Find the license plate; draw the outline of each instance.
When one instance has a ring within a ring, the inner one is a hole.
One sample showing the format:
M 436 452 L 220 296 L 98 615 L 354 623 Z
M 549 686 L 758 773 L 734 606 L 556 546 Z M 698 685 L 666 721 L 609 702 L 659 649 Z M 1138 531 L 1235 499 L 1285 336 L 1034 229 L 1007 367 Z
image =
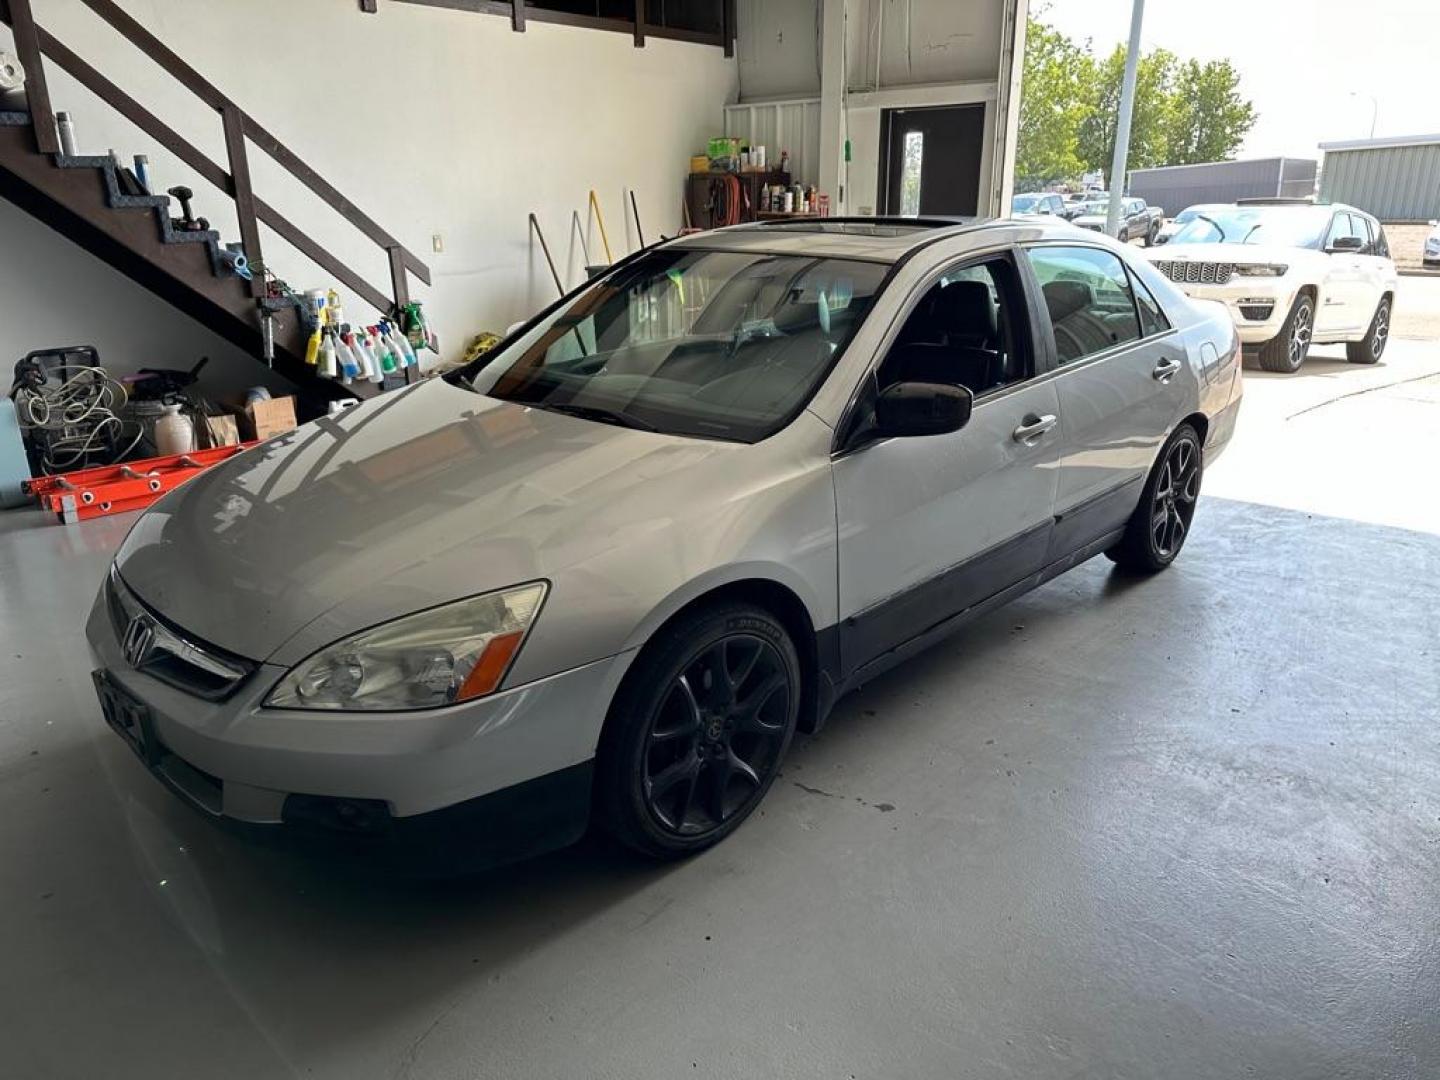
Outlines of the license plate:
M 158 764 L 159 749 L 149 708 L 132 696 L 103 669 L 92 673 L 103 716 L 107 722 L 137 754 L 148 765 Z

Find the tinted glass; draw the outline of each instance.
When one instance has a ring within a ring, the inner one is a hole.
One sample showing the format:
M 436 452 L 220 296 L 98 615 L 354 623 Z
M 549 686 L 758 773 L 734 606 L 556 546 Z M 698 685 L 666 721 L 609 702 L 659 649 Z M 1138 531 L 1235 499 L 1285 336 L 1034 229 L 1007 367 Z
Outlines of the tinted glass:
M 1014 295 L 1018 287 L 1014 264 L 1007 259 L 998 259 L 948 271 L 926 290 L 905 321 L 879 371 L 880 388 L 900 381 L 936 382 L 964 385 L 978 396 L 1029 376 L 1028 351 L 1017 347 Z
M 1046 307 L 1054 332 L 1058 361 L 1064 365 L 1127 342 L 1140 339 L 1141 333 L 1128 275 L 1119 257 L 1110 252 L 1086 247 L 1046 247 L 1030 248 L 1029 258 L 1041 285 Z
M 1353 215 L 1344 212 L 1335 214 L 1326 243 L 1328 247 L 1343 237 L 1360 239 L 1362 247 L 1368 242 L 1368 237 L 1362 222 Z
M 1330 221 L 1330 211 L 1309 206 L 1253 207 L 1217 206 L 1197 212 L 1194 218 L 1177 232 L 1170 242 L 1174 244 L 1197 243 L 1220 243 L 1319 248 Z
M 868 311 L 888 268 L 882 264 L 804 256 L 704 251 L 670 248 L 647 254 L 579 293 L 494 357 L 473 377 L 472 388 L 485 395 L 604 422 L 678 434 L 753 442 L 775 432 L 806 403 Z
M 1042 197 L 1032 194 L 1023 194 L 1012 197 L 1012 212 L 1019 213 L 1031 213 L 1039 206 Z
M 1372 221 L 1373 230 L 1375 235 L 1375 240 L 1373 254 L 1382 257 L 1388 258 L 1390 254 L 1387 238 L 1382 225 L 1377 221 Z
M 1169 323 L 1155 298 L 1143 281 L 1133 273 L 1130 279 L 1137 302 L 1142 333 L 1146 337 L 1169 329 Z

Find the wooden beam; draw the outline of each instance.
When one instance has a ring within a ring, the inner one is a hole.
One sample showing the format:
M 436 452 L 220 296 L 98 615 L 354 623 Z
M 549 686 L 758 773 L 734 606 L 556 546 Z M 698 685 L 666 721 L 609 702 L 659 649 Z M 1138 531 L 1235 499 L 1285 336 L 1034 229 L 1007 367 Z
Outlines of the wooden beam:
M 720 0 L 722 7 L 722 33 L 724 54 L 727 59 L 735 56 L 735 42 L 737 34 L 737 18 L 735 0 Z
M 524 32 L 526 28 L 525 23 L 526 18 L 525 7 L 525 0 L 511 0 L 512 8 L 512 27 L 515 32 Z
M 25 88 L 29 111 L 39 153 L 58 154 L 61 149 L 44 69 L 38 33 L 29 0 L 9 0 L 9 20 L 12 26 L 17 54 L 26 74 Z
M 265 295 L 264 266 L 244 134 L 242 115 L 238 107 L 231 104 L 224 109 L 222 114 L 226 147 L 232 187 L 243 251 L 252 271 L 252 277 L 248 284 L 250 295 L 258 300 Z
M 642 49 L 645 44 L 646 18 L 645 13 L 646 0 L 634 0 L 634 46 Z
M 377 0 L 360 0 L 360 9 L 362 13 L 377 13 L 378 9 Z

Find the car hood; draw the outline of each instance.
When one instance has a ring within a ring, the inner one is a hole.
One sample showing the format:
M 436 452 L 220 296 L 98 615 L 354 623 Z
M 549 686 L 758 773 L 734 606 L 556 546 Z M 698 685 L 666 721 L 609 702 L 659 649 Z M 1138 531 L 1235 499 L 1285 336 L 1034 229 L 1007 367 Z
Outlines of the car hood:
M 1165 246 L 1163 251 L 1152 251 L 1147 254 L 1150 259 L 1163 261 L 1182 260 L 1252 264 L 1257 263 L 1274 263 L 1292 265 L 1301 260 L 1311 260 L 1325 257 L 1320 253 L 1309 249 L 1294 247 L 1237 244 L 1195 243 L 1177 244 L 1172 241 Z
M 436 604 L 540 578 L 625 542 L 626 528 L 657 527 L 682 518 L 686 498 L 715 497 L 738 472 L 731 463 L 745 445 L 657 434 L 593 422 L 487 398 L 436 379 L 289 432 L 209 470 L 167 495 L 138 520 L 115 559 L 122 578 L 142 600 L 184 631 L 244 657 L 263 661 L 305 627 L 344 603 L 343 613 L 326 618 L 332 638 Z

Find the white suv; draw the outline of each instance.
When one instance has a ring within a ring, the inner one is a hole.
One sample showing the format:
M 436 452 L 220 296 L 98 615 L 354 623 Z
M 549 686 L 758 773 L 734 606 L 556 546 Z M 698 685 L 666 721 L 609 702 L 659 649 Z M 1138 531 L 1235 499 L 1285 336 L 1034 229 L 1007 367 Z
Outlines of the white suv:
M 1156 267 L 1191 296 L 1222 301 L 1230 310 L 1243 344 L 1254 351 L 1263 370 L 1286 373 L 1300 369 L 1312 343 L 1345 343 L 1351 363 L 1373 364 L 1379 360 L 1387 343 L 1398 276 L 1382 226 L 1371 216 L 1350 206 L 1255 200 L 1229 206 L 1206 207 L 1150 258 Z

